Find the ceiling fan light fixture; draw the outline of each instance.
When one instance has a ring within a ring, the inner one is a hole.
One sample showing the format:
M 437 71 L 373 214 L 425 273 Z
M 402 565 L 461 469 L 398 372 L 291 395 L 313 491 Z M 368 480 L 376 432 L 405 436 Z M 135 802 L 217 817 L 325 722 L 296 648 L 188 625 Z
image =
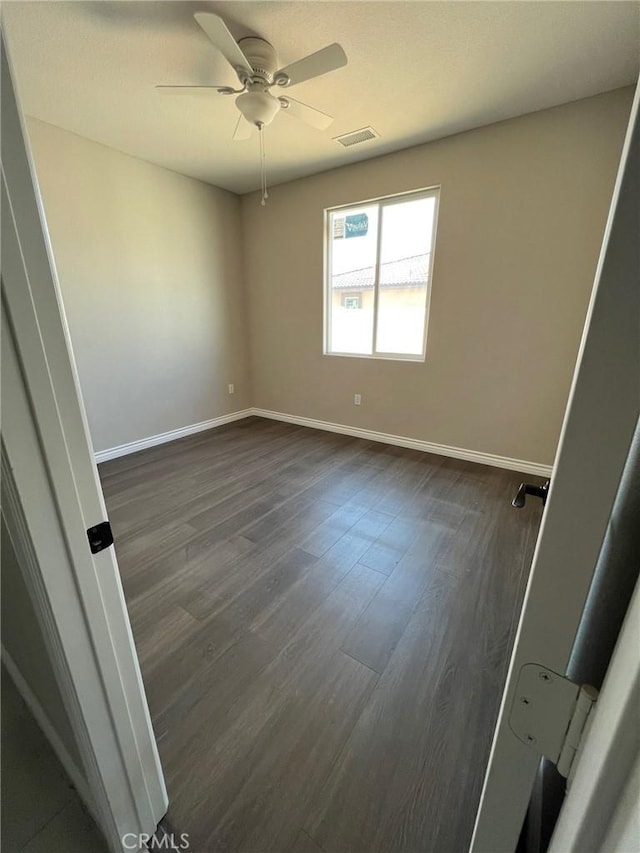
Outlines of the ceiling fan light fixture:
M 281 104 L 278 99 L 265 92 L 258 92 L 253 91 L 243 93 L 236 98 L 236 105 L 246 120 L 257 127 L 269 125 L 273 120 L 278 112 L 281 108 Z

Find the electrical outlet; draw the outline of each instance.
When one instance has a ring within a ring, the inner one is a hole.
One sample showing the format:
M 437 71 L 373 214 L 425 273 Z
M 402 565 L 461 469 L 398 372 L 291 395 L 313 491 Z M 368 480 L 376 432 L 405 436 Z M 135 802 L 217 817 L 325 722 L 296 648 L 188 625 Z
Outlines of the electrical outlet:
M 361 404 L 361 399 L 362 399 L 360 394 L 355 394 L 354 397 L 354 404 L 358 406 L 362 405 Z
M 232 395 L 235 393 L 235 388 L 234 384 L 229 384 L 228 387 L 228 392 L 231 396 Z

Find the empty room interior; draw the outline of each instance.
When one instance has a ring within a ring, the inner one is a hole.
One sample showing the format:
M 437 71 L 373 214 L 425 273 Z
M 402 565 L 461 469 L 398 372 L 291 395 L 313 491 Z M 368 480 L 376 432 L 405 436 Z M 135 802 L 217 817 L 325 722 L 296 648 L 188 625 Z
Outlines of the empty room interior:
M 80 390 L 169 803 L 166 823 L 201 853 L 463 853 L 468 849 L 583 332 L 638 76 L 638 4 L 629 2 L 296 2 L 13 2 L 3 5 L 3 29 Z M 3 739 L 17 744 L 36 701 L 74 761 L 78 750 L 3 520 Z M 38 820 L 19 806 L 30 783 L 18 773 L 2 823 L 7 851 L 102 849 L 87 815 L 67 797 L 43 797 Z

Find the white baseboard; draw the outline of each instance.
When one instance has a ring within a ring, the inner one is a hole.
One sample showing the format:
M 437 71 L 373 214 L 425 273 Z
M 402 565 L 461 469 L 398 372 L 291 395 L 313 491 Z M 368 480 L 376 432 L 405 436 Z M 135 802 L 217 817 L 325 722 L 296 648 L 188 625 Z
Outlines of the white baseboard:
M 243 419 L 253 414 L 252 408 L 243 410 L 152 436 L 115 447 L 96 452 L 94 456 L 97 463 L 103 462 L 130 454 L 200 432 L 220 426 L 234 421 Z
M 552 466 L 439 444 L 381 432 L 299 416 L 257 408 L 249 408 L 240 411 L 105 450 L 96 453 L 95 458 L 98 463 L 110 460 L 232 422 L 252 416 L 256 416 L 370 440 L 506 469 L 550 478 L 552 471 Z
M 417 450 L 520 472 L 547 477 L 551 476 L 552 466 L 475 451 L 380 432 L 298 416 L 256 408 L 252 408 L 249 413 L 255 416 L 286 422 L 321 430 L 338 433 Z
M 95 812 L 92 799 L 85 777 L 71 756 L 51 722 L 46 712 L 22 675 L 6 648 L 2 645 L 1 650 L 2 661 L 15 686 L 53 750 L 79 795 L 95 819 Z

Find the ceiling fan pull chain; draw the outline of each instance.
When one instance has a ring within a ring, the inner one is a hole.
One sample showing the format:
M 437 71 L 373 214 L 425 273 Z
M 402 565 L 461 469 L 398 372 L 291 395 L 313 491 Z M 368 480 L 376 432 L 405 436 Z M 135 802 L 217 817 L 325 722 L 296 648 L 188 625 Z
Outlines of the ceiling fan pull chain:
M 266 168 L 266 159 L 264 135 L 264 125 L 259 125 L 260 156 L 261 176 L 261 190 L 262 196 L 261 203 L 262 207 L 266 205 L 266 199 L 268 198 Z
M 268 199 L 267 176 L 266 153 L 266 144 L 265 139 L 263 133 L 263 160 L 264 182 L 264 200 Z
M 264 174 L 264 149 L 263 126 L 259 125 L 258 128 L 260 159 L 261 187 L 261 205 L 265 206 L 266 202 L 264 196 L 265 189 Z

